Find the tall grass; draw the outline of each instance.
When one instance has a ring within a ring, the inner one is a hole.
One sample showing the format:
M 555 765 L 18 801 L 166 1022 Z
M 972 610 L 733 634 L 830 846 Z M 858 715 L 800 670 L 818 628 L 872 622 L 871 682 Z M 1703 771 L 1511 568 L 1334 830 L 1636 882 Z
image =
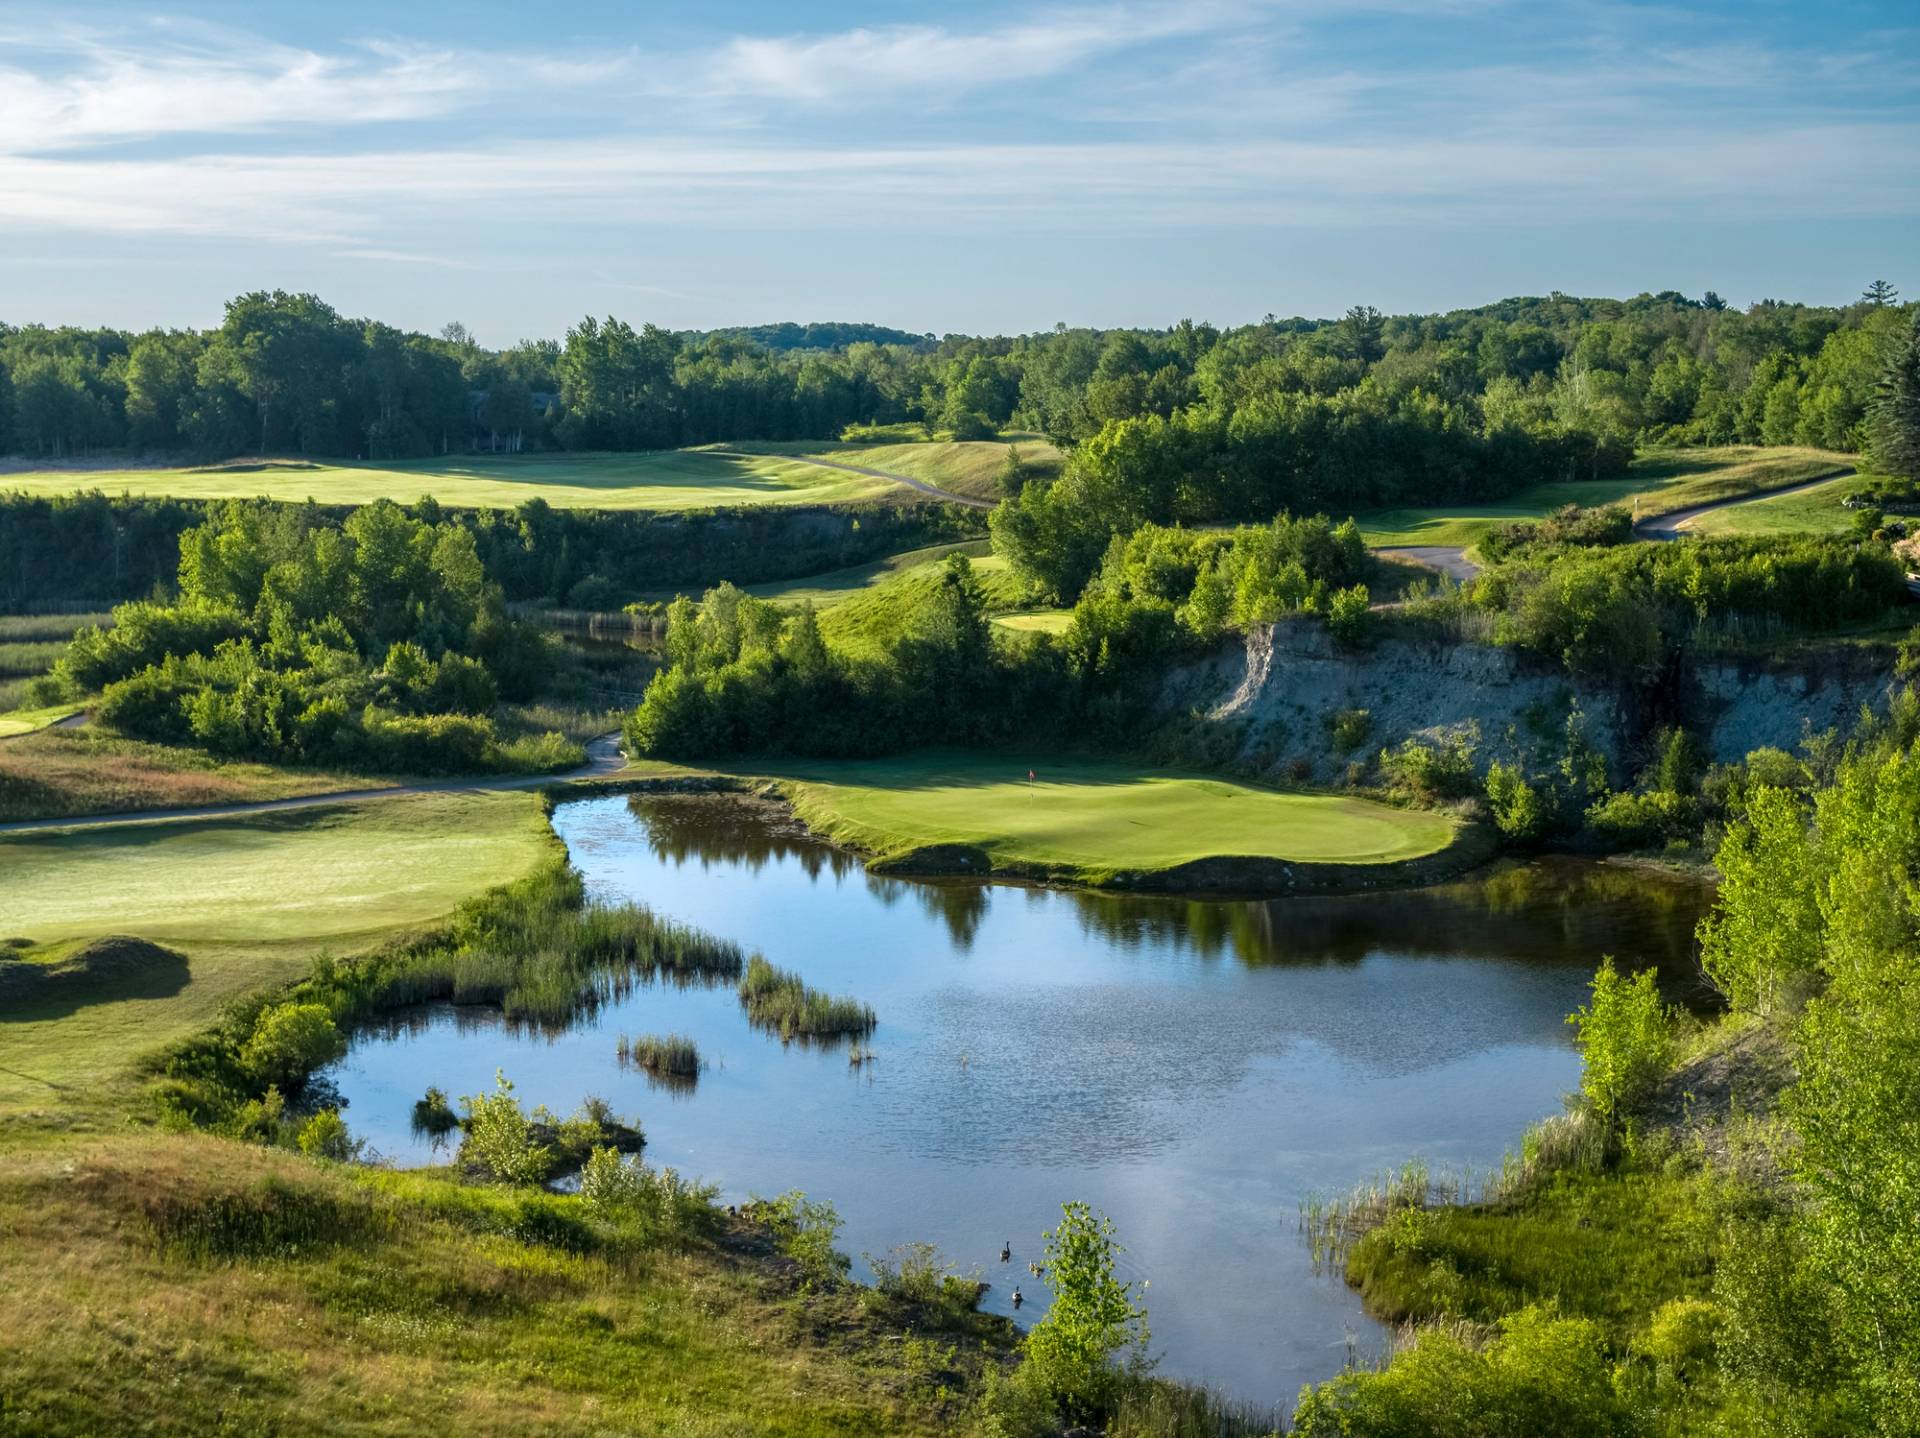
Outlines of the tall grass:
M 805 985 L 797 974 L 776 967 L 757 954 L 750 959 L 739 985 L 739 996 L 750 1023 L 789 1041 L 796 1038 L 823 1038 L 847 1035 L 864 1036 L 874 1029 L 878 1021 L 871 1006 L 846 997 L 833 997 Z
M 744 960 L 736 945 L 662 918 L 641 906 L 587 904 L 580 876 L 562 861 L 519 881 L 471 901 L 457 910 L 446 940 L 350 966 L 320 961 L 312 983 L 340 1019 L 357 1019 L 385 1009 L 434 1000 L 497 1006 L 510 1022 L 555 1031 L 602 1004 L 629 993 L 636 983 L 663 980 L 681 984 L 726 982 L 741 975 Z
M 617 1057 L 622 1064 L 631 1064 L 657 1076 L 691 1080 L 698 1077 L 702 1063 L 693 1039 L 683 1035 L 644 1035 L 631 1037 L 622 1033 L 617 1042 Z

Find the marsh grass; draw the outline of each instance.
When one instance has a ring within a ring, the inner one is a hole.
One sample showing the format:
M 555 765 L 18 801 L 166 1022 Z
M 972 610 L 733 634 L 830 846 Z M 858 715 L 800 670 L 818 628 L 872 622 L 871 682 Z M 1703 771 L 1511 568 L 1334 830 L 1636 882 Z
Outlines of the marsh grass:
M 580 876 L 561 860 L 520 881 L 466 903 L 457 911 L 446 939 L 349 967 L 322 962 L 310 982 L 326 993 L 341 1019 L 360 1019 L 384 1009 L 437 1000 L 498 1007 L 509 1022 L 553 1033 L 604 1003 L 627 994 L 637 982 L 720 983 L 739 977 L 744 966 L 738 946 L 661 918 L 641 906 L 588 904 Z
M 876 1027 L 877 1019 L 872 1007 L 847 997 L 833 997 L 807 986 L 796 973 L 778 968 L 757 954 L 750 959 L 737 991 L 750 1023 L 785 1040 L 867 1035 Z
M 437 1086 L 430 1086 L 423 1097 L 414 1103 L 411 1113 L 410 1127 L 414 1135 L 439 1140 L 460 1126 L 460 1120 L 445 1092 Z
M 619 1062 L 641 1068 L 653 1076 L 686 1080 L 696 1080 L 702 1066 L 696 1045 L 690 1037 L 678 1034 L 629 1036 L 622 1033 L 618 1039 L 616 1049 Z

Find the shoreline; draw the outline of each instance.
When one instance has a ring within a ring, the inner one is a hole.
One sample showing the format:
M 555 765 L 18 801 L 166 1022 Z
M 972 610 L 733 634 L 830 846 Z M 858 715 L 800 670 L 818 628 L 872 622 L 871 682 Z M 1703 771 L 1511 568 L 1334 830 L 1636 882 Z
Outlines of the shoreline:
M 1501 849 L 1491 827 L 1479 822 L 1460 822 L 1451 840 L 1438 851 L 1406 859 L 1363 864 L 1227 855 L 1212 856 L 1159 869 L 1098 869 L 1043 861 L 995 859 L 986 849 L 970 844 L 929 844 L 886 856 L 822 832 L 809 823 L 793 802 L 788 779 L 717 772 L 602 778 L 550 786 L 538 791 L 549 812 L 562 802 L 630 793 L 665 795 L 726 795 L 778 804 L 795 825 L 810 837 L 860 861 L 868 872 L 889 877 L 931 879 L 975 879 L 1031 886 L 1215 900 L 1256 900 L 1421 888 L 1463 877 L 1500 857 Z

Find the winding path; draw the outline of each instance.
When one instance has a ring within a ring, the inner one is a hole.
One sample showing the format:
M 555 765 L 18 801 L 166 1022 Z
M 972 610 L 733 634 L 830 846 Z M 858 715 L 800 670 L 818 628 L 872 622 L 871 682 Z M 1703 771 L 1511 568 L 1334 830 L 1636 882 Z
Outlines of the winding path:
M 1772 500 L 1815 489 L 1854 476 L 1858 470 L 1848 466 L 1789 486 L 1721 499 L 1641 520 L 1634 525 L 1633 532 L 1637 538 L 1652 541 L 1671 541 L 1680 537 L 1700 517 L 1722 509 Z
M 808 455 L 779 456 L 796 459 L 806 463 L 854 474 L 899 483 L 943 501 L 978 509 L 993 509 L 996 502 L 961 495 L 942 489 L 927 482 L 910 476 Z M 765 454 L 720 450 L 712 450 L 707 452 L 728 457 L 751 458 L 767 458 Z
M 1854 476 L 1858 471 L 1850 465 L 1785 487 L 1728 497 L 1637 521 L 1633 527 L 1633 536 L 1641 541 L 1666 542 L 1681 538 L 1701 516 L 1723 509 L 1772 500 L 1819 488 Z M 1460 581 L 1472 579 L 1483 567 L 1467 557 L 1466 548 L 1438 546 L 1394 546 L 1374 550 L 1378 556 L 1402 559 L 1444 573 Z
M 219 819 L 372 800 L 441 793 L 518 791 L 617 773 L 626 765 L 617 734 L 607 734 L 588 743 L 588 764 L 561 774 L 509 776 L 468 776 L 371 789 L 335 791 L 278 799 L 218 805 L 51 818 L 0 823 L 0 835 L 192 820 Z

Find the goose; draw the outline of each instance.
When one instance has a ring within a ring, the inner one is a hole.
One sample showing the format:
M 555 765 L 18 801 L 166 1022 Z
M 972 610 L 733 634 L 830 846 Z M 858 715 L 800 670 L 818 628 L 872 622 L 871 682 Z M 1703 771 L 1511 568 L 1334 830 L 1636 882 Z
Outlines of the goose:
M 1005 1262 L 1010 1261 L 1011 1255 L 1010 1241 L 1005 1241 L 1000 1254 L 1000 1261 Z
M 1022 1306 L 1024 1300 L 1019 1288 L 1015 1287 L 1012 1293 L 1011 1302 L 1013 1307 L 1017 1310 Z

